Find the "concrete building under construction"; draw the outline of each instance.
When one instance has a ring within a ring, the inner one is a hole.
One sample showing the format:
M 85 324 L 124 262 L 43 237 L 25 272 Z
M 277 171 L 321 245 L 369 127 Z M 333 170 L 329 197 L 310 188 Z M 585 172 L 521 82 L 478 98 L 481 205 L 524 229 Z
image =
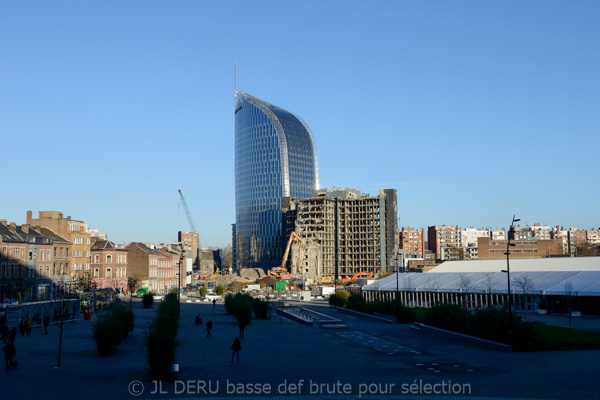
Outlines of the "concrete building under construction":
M 295 243 L 288 259 L 288 268 L 293 274 L 316 280 L 348 279 L 360 272 L 377 273 L 395 270 L 395 255 L 398 249 L 397 226 L 397 194 L 395 189 L 381 190 L 376 198 L 361 194 L 359 190 L 340 188 L 315 190 L 315 196 L 297 202 L 293 199 L 284 199 L 284 213 L 285 229 L 287 237 L 294 231 L 300 236 L 302 243 L 300 270 L 297 269 L 299 244 Z

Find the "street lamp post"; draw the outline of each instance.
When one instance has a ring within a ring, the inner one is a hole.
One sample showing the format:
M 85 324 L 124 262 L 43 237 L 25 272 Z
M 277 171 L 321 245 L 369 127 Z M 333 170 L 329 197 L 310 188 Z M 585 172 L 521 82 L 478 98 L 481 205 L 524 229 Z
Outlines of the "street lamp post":
M 181 291 L 181 267 L 183 263 L 184 259 L 184 255 L 183 252 L 180 256 L 180 259 L 178 265 L 178 316 L 180 313 L 180 309 Z
M 398 251 L 396 254 L 395 262 L 396 260 L 396 322 L 400 324 L 400 309 L 399 288 L 399 264 L 400 256 Z
M 514 214 L 513 217 L 508 234 L 507 249 L 506 253 L 507 259 L 507 267 L 506 271 L 501 271 L 507 273 L 508 306 L 509 318 L 509 334 L 512 334 L 512 300 L 510 284 L 510 270 L 509 266 L 510 248 L 512 246 L 517 246 L 513 243 L 510 242 L 514 233 L 514 223 L 520 221 L 520 219 L 516 219 Z

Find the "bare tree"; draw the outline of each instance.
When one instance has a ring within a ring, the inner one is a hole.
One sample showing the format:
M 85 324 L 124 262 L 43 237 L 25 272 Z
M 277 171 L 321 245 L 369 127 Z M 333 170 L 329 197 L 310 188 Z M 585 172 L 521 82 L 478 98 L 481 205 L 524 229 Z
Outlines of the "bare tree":
M 135 293 L 141 282 L 143 278 L 143 274 L 139 273 L 140 272 L 135 272 L 135 273 L 127 278 L 127 285 L 130 295 L 130 308 L 132 308 L 132 297 L 134 293 Z
M 486 294 L 487 297 L 487 301 L 488 307 L 491 302 L 491 298 L 492 294 L 491 294 L 493 286 L 494 286 L 493 281 L 495 274 L 494 272 L 488 272 L 484 274 L 484 277 L 481 284 L 481 287 Z
M 78 273 L 72 277 L 71 289 L 76 293 L 81 292 L 92 291 L 97 289 L 97 283 L 92 276 L 91 271 L 78 271 Z
M 404 291 L 413 291 L 414 289 L 414 285 L 410 276 L 403 280 L 402 289 Z
M 535 290 L 535 284 L 533 280 L 530 276 L 525 273 L 521 273 L 514 278 L 513 283 L 518 290 L 521 294 L 523 300 L 521 304 L 524 304 L 524 316 L 526 319 L 527 311 L 527 295 L 532 294 Z
M 466 299 L 466 295 L 473 291 L 474 287 L 472 280 L 472 278 L 470 275 L 460 274 L 459 279 L 458 286 L 461 294 L 460 294 L 462 298 L 463 307 L 467 308 Z

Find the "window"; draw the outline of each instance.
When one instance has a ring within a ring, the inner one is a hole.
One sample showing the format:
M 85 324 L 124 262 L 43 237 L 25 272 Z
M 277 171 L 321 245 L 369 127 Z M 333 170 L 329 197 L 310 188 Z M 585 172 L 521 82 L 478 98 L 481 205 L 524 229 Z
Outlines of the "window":
M 66 257 L 69 257 L 69 248 L 66 248 Z M 62 247 L 61 249 L 61 257 L 62 255 Z
M 99 263 L 100 261 L 100 257 L 99 255 L 95 255 L 94 259 L 94 263 Z
M 39 269 L 39 276 L 42 277 L 43 275 L 43 266 L 40 266 Z
M 106 263 L 110 264 L 111 262 L 112 264 L 112 255 L 107 255 L 106 258 Z
M 111 268 L 107 268 L 106 271 L 106 278 L 112 278 L 112 270 Z
M 95 268 L 94 271 L 94 278 L 99 278 L 99 268 Z
M 41 250 L 40 248 L 38 258 L 40 261 L 44 261 L 44 250 Z

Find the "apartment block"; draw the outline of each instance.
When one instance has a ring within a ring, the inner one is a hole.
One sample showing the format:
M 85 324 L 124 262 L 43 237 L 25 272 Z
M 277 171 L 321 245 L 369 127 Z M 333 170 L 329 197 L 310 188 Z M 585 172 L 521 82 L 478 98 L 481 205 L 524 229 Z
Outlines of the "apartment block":
M 490 237 L 490 233 L 491 229 L 478 229 L 471 227 L 460 231 L 460 247 L 477 247 L 477 239 L 480 237 Z
M 199 233 L 191 232 L 185 232 L 179 231 L 178 234 L 177 241 L 185 244 L 187 249 L 192 252 L 193 258 L 193 264 L 197 267 L 199 264 L 200 260 L 198 259 L 199 255 L 200 245 L 200 238 Z
M 99 288 L 112 288 L 119 291 L 127 288 L 127 276 L 128 250 L 108 240 L 96 240 L 91 247 L 91 264 L 92 276 L 98 287 Z
M 398 248 L 397 223 L 397 195 L 395 189 L 380 190 L 378 197 L 369 197 L 354 189 L 333 188 L 315 191 L 315 197 L 301 200 L 297 203 L 295 230 L 303 242 L 301 268 L 297 273 L 317 278 L 334 279 L 336 274 L 336 246 L 339 266 L 338 275 L 339 279 L 350 278 L 359 272 L 371 272 L 376 273 L 394 270 L 396 252 Z M 291 272 L 296 272 L 297 244 L 288 260 Z
M 424 227 L 420 230 L 414 228 L 408 227 L 403 227 L 399 234 L 399 243 L 400 249 L 405 250 L 405 254 L 410 258 L 425 258 L 425 238 Z M 408 255 L 415 255 L 413 256 Z
M 45 236 L 51 238 L 52 242 L 52 267 L 50 273 L 51 278 L 56 281 L 61 280 L 70 276 L 70 256 L 72 243 L 49 228 L 37 227 L 36 229 Z
M 11 222 L 8 226 L 6 220 L 0 220 L 0 277 L 3 280 L 12 280 L 20 278 L 27 278 L 29 273 L 27 270 L 27 255 L 28 247 L 26 241 L 16 234 L 16 224 Z
M 87 223 L 80 221 L 72 220 L 70 216 L 65 218 L 62 212 L 54 211 L 40 211 L 37 219 L 32 218 L 32 211 L 27 211 L 27 225 L 31 226 L 47 228 L 52 230 L 72 243 L 70 259 L 71 275 L 90 271 L 90 263 L 91 235 L 87 231 Z
M 428 246 L 430 251 L 435 252 L 436 256 L 436 259 L 442 259 L 442 248 L 447 247 L 460 247 L 461 236 L 460 235 L 460 230 L 458 226 L 436 226 L 438 225 L 428 227 Z
M 137 242 L 132 242 L 125 247 L 128 252 L 128 261 L 127 268 L 130 275 L 137 273 L 141 274 L 142 278 L 141 287 L 146 287 L 155 292 L 159 289 L 157 278 L 158 278 L 158 250 L 152 249 L 148 247 L 143 243 Z

